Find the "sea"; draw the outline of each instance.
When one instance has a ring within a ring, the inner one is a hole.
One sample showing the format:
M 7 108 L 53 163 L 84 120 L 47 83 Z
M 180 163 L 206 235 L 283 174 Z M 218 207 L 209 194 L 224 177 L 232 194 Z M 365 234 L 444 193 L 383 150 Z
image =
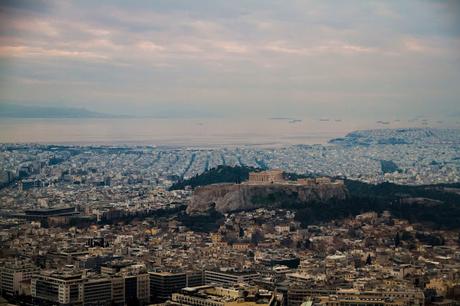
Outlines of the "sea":
M 206 118 L 202 119 L 162 118 L 98 118 L 84 119 L 80 118 L 50 119 L 34 119 L 0 118 L 0 143 L 23 143 L 93 145 L 136 145 L 200 147 L 213 146 L 258 146 L 273 147 L 300 144 L 310 145 L 317 144 L 327 144 L 330 139 L 341 137 L 352 131 L 365 129 L 386 128 L 417 127 L 447 127 L 444 122 L 436 121 L 430 122 L 425 119 L 421 121 L 407 120 L 379 121 L 371 120 L 347 120 L 328 118 L 232 118 Z M 448 127 L 460 127 L 457 122 Z

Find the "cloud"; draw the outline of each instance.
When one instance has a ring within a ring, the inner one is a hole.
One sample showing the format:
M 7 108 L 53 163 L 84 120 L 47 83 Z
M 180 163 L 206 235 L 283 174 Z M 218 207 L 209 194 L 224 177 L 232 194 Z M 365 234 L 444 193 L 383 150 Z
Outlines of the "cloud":
M 244 45 L 237 42 L 221 41 L 219 41 L 214 43 L 214 46 L 224 51 L 225 52 L 241 54 L 244 54 L 248 52 L 248 48 Z
M 150 41 L 142 40 L 144 41 L 139 41 L 136 45 L 140 50 L 144 51 L 155 52 L 164 51 L 165 49 L 165 48 Z
M 348 55 L 375 52 L 379 51 L 375 48 L 357 45 L 339 41 L 330 41 L 320 42 L 319 44 L 306 47 L 296 47 L 288 46 L 287 42 L 281 41 L 274 41 L 276 42 L 271 42 L 264 46 L 263 45 L 263 49 L 277 53 L 285 54 L 289 55 L 306 56 L 315 56 L 327 54 L 350 54 Z
M 45 57 L 54 58 L 59 57 L 76 59 L 95 60 L 103 60 L 108 58 L 102 54 L 98 54 L 93 52 L 81 51 L 74 50 L 54 49 L 48 49 L 39 47 L 17 46 L 0 46 L 0 56 L 8 58 L 14 57 L 25 58 L 36 58 Z
M 460 92 L 453 80 L 460 78 L 460 34 L 455 28 L 450 5 L 428 1 L 380 2 L 345 1 L 293 1 L 288 3 L 272 0 L 262 2 L 213 0 L 197 1 L 160 0 L 156 1 L 87 0 L 67 1 L 38 0 L 34 1 L 4 1 L 0 6 L 0 100 L 43 101 L 53 104 L 53 93 L 59 97 L 59 102 L 78 107 L 81 102 L 100 110 L 109 104 L 116 104 L 118 109 L 132 111 L 132 104 L 150 111 L 164 102 L 179 109 L 183 103 L 217 110 L 241 112 L 250 104 L 254 116 L 273 110 L 309 114 L 310 105 L 318 112 L 345 109 L 350 105 L 379 109 L 388 102 L 395 113 L 400 105 L 405 110 L 428 98 L 446 106 L 442 109 L 456 108 L 452 98 Z M 430 109 L 430 103 L 424 103 L 425 110 Z

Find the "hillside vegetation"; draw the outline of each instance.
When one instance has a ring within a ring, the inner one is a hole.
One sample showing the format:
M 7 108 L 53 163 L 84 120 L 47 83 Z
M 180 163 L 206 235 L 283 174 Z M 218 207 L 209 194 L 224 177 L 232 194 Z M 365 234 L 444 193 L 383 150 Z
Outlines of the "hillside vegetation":
M 344 199 L 332 199 L 325 201 L 309 201 L 309 203 L 300 203 L 297 197 L 286 197 L 281 200 L 273 195 L 253 199 L 258 202 L 263 202 L 268 207 L 272 207 L 274 202 L 281 203 L 281 207 L 296 211 L 296 219 L 305 226 L 322 222 L 354 216 L 361 213 L 369 211 L 381 212 L 387 210 L 391 212 L 395 217 L 406 219 L 412 222 L 420 222 L 434 228 L 460 228 L 460 192 L 452 192 L 460 190 L 460 183 L 450 184 L 415 186 L 400 185 L 389 183 L 384 183 L 376 185 L 350 180 L 345 180 L 345 185 L 348 191 L 348 196 Z M 196 176 L 192 179 L 179 182 L 173 186 L 173 190 L 186 186 L 196 187 L 219 183 L 236 183 L 247 180 L 249 172 L 257 170 L 253 168 L 221 166 L 217 168 Z M 291 178 L 305 177 L 303 175 L 287 174 Z
M 188 186 L 189 186 L 193 189 L 200 186 L 205 186 L 213 184 L 222 183 L 241 183 L 249 178 L 249 172 L 259 171 L 261 170 L 253 167 L 239 166 L 232 167 L 230 166 L 221 165 L 211 169 L 195 176 L 189 179 L 184 180 L 180 180 L 172 185 L 169 190 L 174 190 L 183 189 Z

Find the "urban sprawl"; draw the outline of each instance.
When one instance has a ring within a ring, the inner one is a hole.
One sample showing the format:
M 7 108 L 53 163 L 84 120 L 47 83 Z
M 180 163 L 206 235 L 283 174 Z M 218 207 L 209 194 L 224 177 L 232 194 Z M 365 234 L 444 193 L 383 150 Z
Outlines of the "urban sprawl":
M 227 212 L 213 230 L 196 230 L 182 216 L 194 192 L 191 188 L 168 190 L 172 183 L 190 178 L 221 165 L 281 170 L 250 173 L 248 182 L 238 182 L 249 186 L 337 184 L 343 185 L 342 178 L 373 184 L 387 182 L 405 185 L 434 185 L 460 182 L 460 134 L 458 130 L 436 129 L 385 129 L 353 132 L 326 145 L 303 145 L 278 148 L 264 148 L 252 146 L 215 148 L 135 146 L 91 146 L 20 144 L 0 144 L 0 275 L 1 305 L 162 305 L 217 306 L 404 305 L 460 305 L 460 234 L 458 230 L 429 227 L 394 216 L 389 210 L 379 213 L 371 211 L 341 219 L 305 226 L 295 219 L 296 212 L 288 208 L 270 207 Z M 311 179 L 284 181 L 283 172 L 311 175 Z M 192 222 L 199 224 L 207 216 L 195 216 Z

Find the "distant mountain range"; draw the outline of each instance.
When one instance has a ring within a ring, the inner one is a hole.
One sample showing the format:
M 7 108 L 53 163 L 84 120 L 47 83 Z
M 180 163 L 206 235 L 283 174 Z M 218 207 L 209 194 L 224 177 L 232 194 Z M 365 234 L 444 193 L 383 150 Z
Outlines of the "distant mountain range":
M 36 106 L 0 103 L 0 118 L 118 118 L 123 116 L 113 115 L 102 113 L 90 111 L 86 109 L 82 108 L 54 107 Z

